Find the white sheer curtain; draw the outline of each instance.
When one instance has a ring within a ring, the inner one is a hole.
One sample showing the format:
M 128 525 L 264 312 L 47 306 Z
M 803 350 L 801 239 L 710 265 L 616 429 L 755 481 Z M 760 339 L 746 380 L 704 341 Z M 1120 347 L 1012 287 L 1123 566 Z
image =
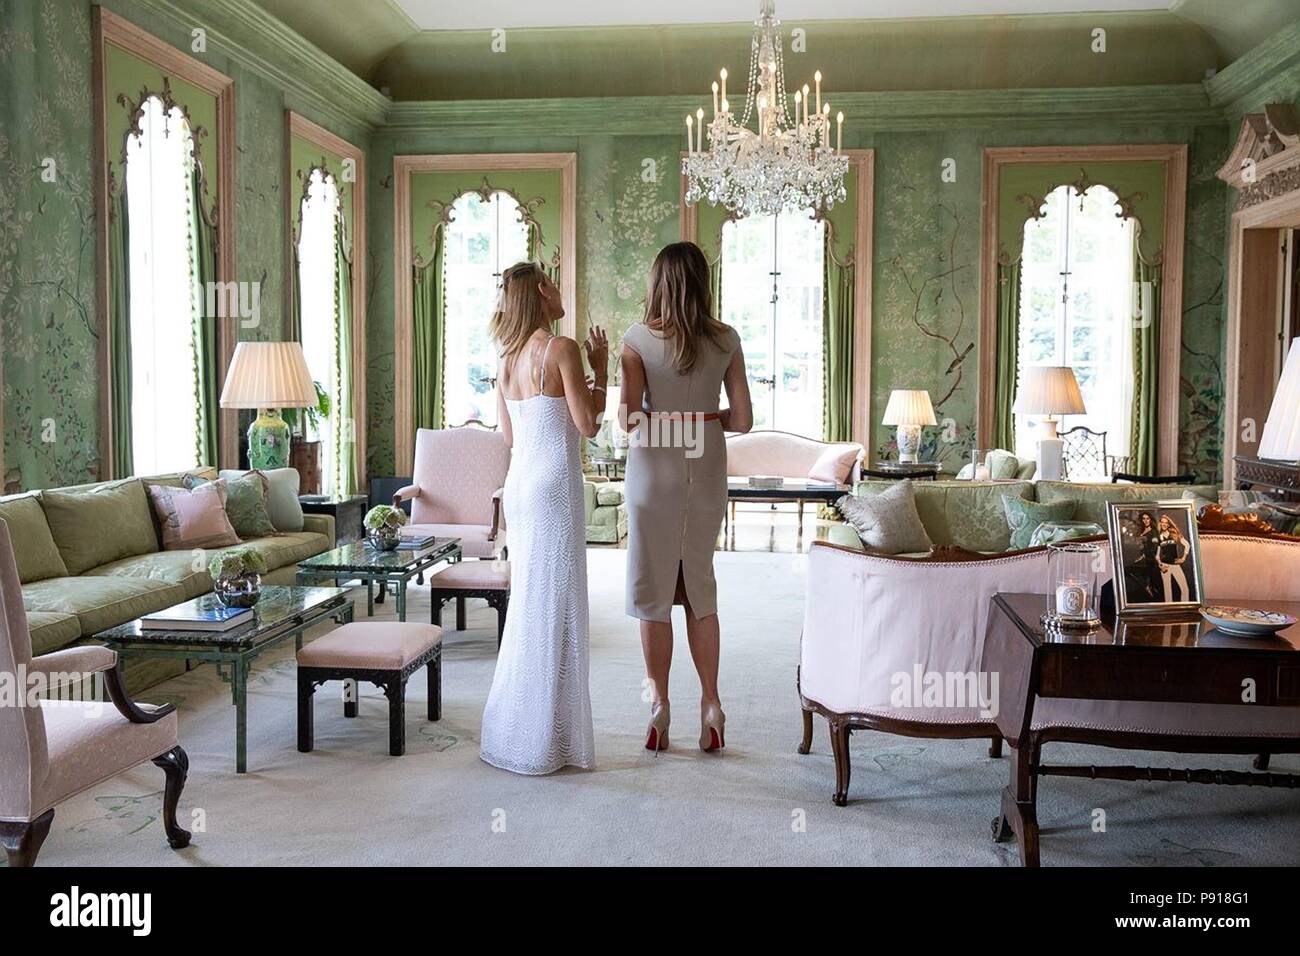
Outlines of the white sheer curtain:
M 1135 220 L 1119 217 L 1118 196 L 1105 186 L 1093 185 L 1083 196 L 1071 186 L 1061 186 L 1048 196 L 1042 216 L 1026 221 L 1022 251 L 1019 365 L 1067 365 L 1074 370 L 1088 413 L 1064 417 L 1059 427 L 1063 430 L 1080 425 L 1105 434 L 1108 455 L 1129 455 L 1134 387 L 1133 329 L 1135 302 L 1133 254 L 1135 238 Z M 1035 457 L 1038 434 L 1033 417 L 1016 415 L 1016 453 L 1023 457 Z
M 456 199 L 445 235 L 444 421 L 449 428 L 473 419 L 491 426 L 497 424 L 495 377 L 497 373 L 497 352 L 487 330 L 498 295 L 501 273 L 510 266 L 529 257 L 529 233 L 517 201 L 507 192 L 495 191 L 486 202 L 478 193 L 467 193 Z
M 144 103 L 140 135 L 128 139 L 126 179 L 130 250 L 130 317 L 132 377 L 132 445 L 135 473 L 150 476 L 196 466 L 197 411 L 194 327 L 196 309 L 190 229 L 193 198 L 191 194 L 192 144 L 188 123 L 175 107 L 167 115 L 159 98 L 150 96 Z
M 336 305 L 337 275 L 337 221 L 339 202 L 337 187 L 332 176 L 323 176 L 319 168 L 312 171 L 307 197 L 303 201 L 298 249 L 299 265 L 299 291 L 303 349 L 312 378 L 331 396 L 331 417 L 339 414 L 338 393 L 339 356 Z M 336 460 L 338 451 L 333 430 L 326 421 L 321 421 L 317 429 L 308 429 L 308 439 L 321 441 L 322 491 L 326 494 L 334 494 L 339 471 Z

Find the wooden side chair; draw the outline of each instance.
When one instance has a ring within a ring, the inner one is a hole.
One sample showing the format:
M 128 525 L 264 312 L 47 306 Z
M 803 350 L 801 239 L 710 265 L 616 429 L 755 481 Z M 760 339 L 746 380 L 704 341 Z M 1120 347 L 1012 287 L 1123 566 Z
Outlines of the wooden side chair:
M 188 758 L 177 739 L 178 718 L 173 705 L 141 707 L 126 694 L 117 653 L 103 646 L 75 646 L 33 658 L 27 620 L 8 526 L 0 520 L 0 671 L 18 677 L 19 695 L 15 706 L 0 706 L 0 836 L 10 867 L 32 866 L 49 831 L 59 803 L 150 760 L 164 771 L 166 781 L 162 806 L 163 825 L 169 845 L 177 850 L 188 845 L 192 835 L 177 824 L 176 810 L 188 773 Z M 28 690 L 36 677 L 48 685 L 78 683 L 95 674 L 103 674 L 112 707 L 96 701 L 28 700 Z

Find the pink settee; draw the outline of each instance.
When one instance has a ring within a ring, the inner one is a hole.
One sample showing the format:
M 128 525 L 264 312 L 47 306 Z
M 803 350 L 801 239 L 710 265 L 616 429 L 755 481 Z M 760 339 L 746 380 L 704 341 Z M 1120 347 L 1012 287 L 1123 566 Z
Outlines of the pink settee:
M 829 443 L 786 432 L 769 430 L 727 436 L 728 476 L 742 478 L 758 475 L 779 476 L 788 479 L 823 481 L 851 485 L 859 479 L 864 446 L 854 442 Z

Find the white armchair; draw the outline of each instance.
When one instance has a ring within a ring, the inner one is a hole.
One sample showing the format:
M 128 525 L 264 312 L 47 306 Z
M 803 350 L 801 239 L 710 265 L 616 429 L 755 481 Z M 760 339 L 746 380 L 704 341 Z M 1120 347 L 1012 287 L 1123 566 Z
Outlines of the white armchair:
M 850 777 L 849 736 L 857 728 L 917 737 L 989 738 L 991 756 L 1001 755 L 1001 738 L 989 710 L 980 669 L 986 620 L 992 595 L 1000 591 L 1041 591 L 1047 576 L 1045 550 L 959 560 L 913 559 L 876 555 L 823 542 L 814 542 L 808 556 L 807 589 L 798 681 L 803 717 L 803 738 L 798 751 L 806 755 L 811 749 L 814 711 L 827 718 L 836 768 L 835 805 L 846 805 Z M 938 679 L 949 692 L 936 696 L 926 692 L 927 681 Z

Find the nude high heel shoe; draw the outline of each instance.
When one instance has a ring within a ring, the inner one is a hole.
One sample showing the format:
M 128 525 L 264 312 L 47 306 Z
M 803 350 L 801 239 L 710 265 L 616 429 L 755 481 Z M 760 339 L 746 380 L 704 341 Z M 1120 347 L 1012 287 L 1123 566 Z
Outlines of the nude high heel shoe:
M 668 700 L 664 700 L 652 707 L 651 719 L 647 731 L 645 749 L 655 751 L 657 756 L 658 751 L 666 750 L 669 744 L 668 737 L 668 731 L 670 720 L 670 708 Z
M 699 743 L 701 750 L 708 752 L 720 750 L 725 747 L 725 715 L 719 705 L 712 704 L 702 708 L 701 725 L 701 732 Z

